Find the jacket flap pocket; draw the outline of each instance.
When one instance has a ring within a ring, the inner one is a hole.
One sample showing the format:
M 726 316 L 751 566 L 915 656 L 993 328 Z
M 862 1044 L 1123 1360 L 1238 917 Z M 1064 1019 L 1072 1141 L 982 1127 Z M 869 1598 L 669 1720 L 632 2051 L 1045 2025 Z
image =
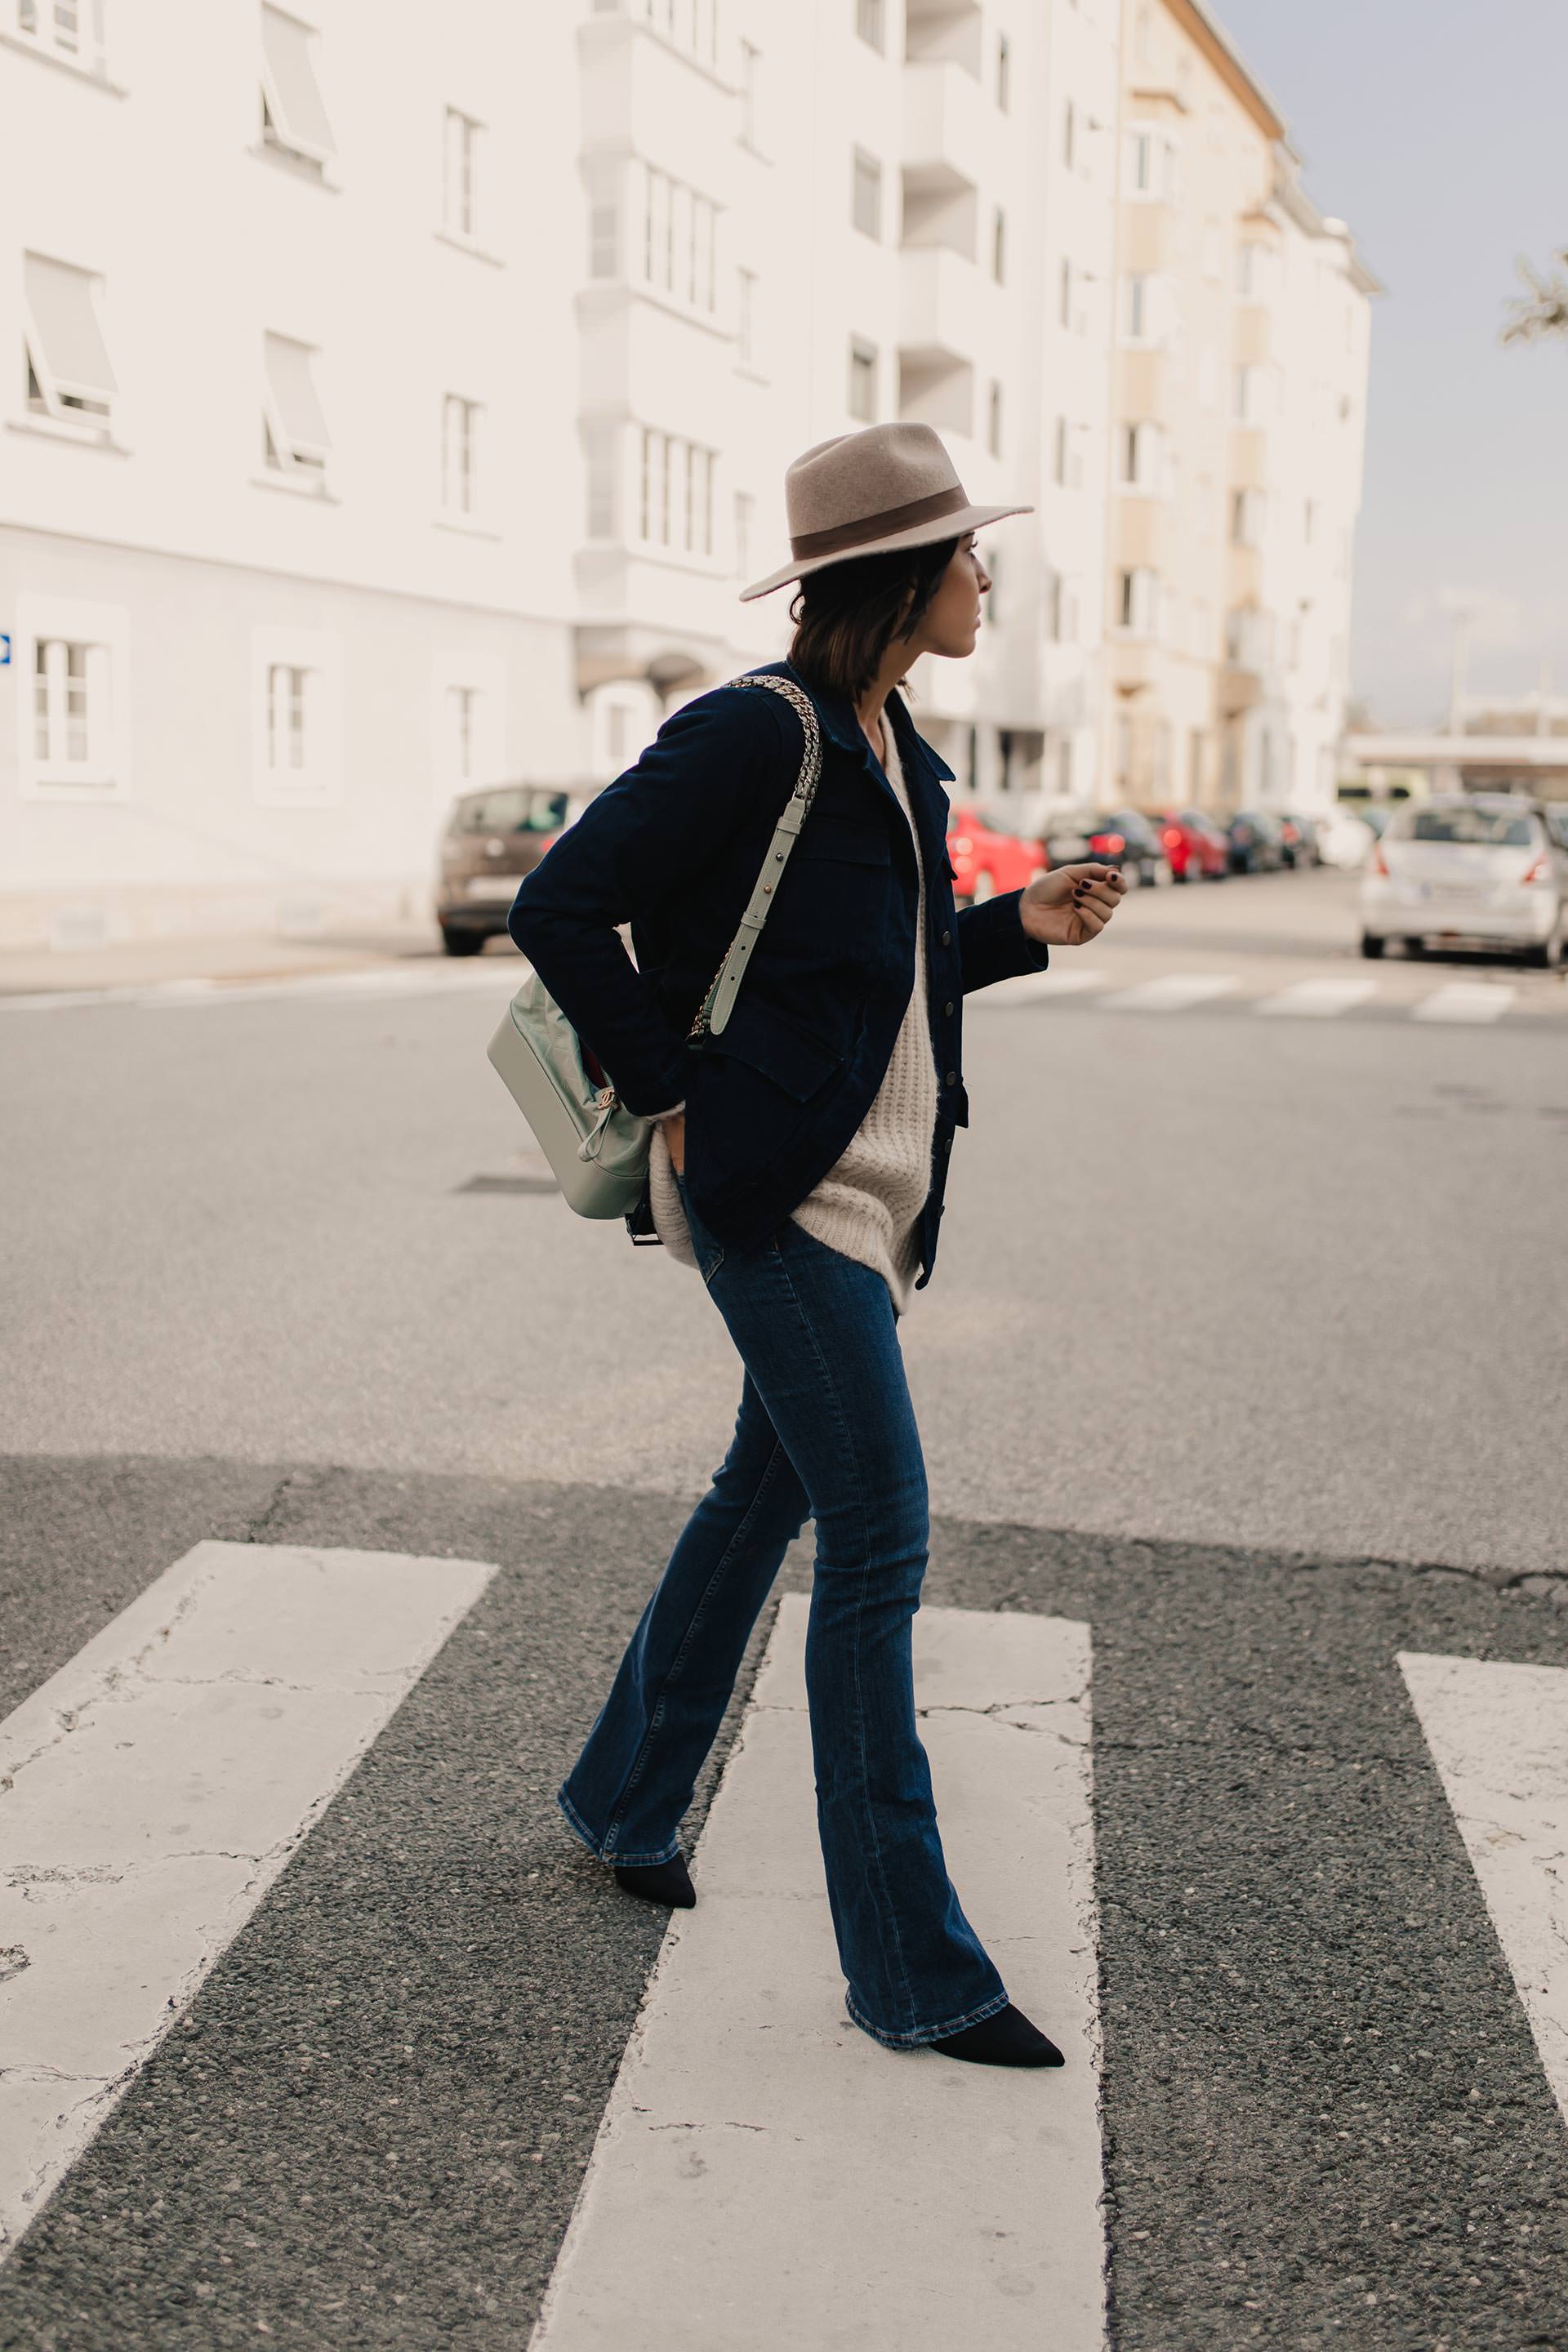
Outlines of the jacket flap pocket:
M 835 1074 L 847 1057 L 837 1042 L 810 1035 L 767 1007 L 741 1000 L 726 1029 L 710 1036 L 701 1057 L 728 1057 L 747 1065 L 801 1101 L 807 1099 Z

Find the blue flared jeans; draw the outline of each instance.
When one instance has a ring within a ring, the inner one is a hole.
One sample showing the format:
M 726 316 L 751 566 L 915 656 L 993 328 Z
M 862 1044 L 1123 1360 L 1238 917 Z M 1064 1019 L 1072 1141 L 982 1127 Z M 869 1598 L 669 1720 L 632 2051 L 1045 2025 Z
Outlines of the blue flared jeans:
M 722 1247 L 696 1219 L 681 1186 L 700 1268 L 745 1367 L 741 1406 L 728 1454 L 679 1537 L 559 1801 L 577 1835 L 605 1863 L 647 1865 L 677 1854 L 679 1825 L 729 1700 L 748 1639 L 787 1548 L 809 1515 L 816 1522 L 816 1549 L 805 1657 L 818 1823 L 828 1895 L 851 2017 L 875 2039 L 900 2047 L 931 2042 L 1001 2011 L 1008 1998 L 947 1876 L 913 1696 L 910 1636 L 927 1557 L 929 1517 L 923 1460 L 886 1281 L 787 1222 L 759 1247 Z

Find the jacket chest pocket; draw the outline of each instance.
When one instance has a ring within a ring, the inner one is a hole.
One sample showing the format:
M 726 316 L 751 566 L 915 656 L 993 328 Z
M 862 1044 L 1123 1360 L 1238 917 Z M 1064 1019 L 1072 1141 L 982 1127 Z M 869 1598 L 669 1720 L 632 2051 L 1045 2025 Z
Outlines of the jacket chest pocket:
M 792 856 L 792 862 L 845 864 L 858 866 L 889 868 L 892 858 L 887 826 L 876 821 L 847 817 L 836 812 L 813 810 L 805 822 Z

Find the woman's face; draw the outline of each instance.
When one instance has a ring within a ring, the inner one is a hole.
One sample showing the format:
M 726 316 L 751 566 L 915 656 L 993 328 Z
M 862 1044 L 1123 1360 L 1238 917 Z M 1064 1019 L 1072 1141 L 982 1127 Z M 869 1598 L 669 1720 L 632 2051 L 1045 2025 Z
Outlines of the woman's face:
M 921 647 L 945 658 L 963 658 L 973 652 L 981 619 L 983 597 L 992 584 L 972 531 L 960 540 L 917 633 Z

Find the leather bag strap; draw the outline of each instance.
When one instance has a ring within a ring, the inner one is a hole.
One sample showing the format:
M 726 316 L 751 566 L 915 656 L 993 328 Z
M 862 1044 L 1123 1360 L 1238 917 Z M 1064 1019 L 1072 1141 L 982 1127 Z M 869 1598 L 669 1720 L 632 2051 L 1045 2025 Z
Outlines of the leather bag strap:
M 733 1008 L 748 964 L 774 901 L 778 885 L 814 800 L 820 778 L 822 756 L 819 722 L 810 698 L 792 680 L 769 674 L 744 676 L 731 682 L 738 687 L 761 688 L 778 692 L 792 705 L 802 722 L 805 739 L 801 767 L 792 796 L 781 816 L 733 940 L 693 1023 L 688 1043 L 698 1043 L 706 1034 L 721 1034 Z

